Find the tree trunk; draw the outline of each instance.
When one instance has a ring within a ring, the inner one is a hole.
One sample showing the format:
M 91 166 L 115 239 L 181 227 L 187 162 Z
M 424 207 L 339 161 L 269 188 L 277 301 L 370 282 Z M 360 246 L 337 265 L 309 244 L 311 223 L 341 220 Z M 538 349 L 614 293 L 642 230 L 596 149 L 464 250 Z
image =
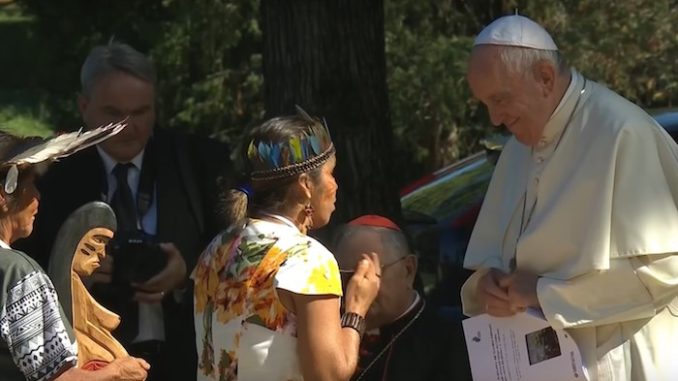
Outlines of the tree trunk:
M 384 20 L 383 1 L 371 0 L 261 0 L 263 43 L 264 100 L 267 117 L 294 113 L 294 104 L 299 105 L 312 115 L 325 117 L 337 149 L 337 168 L 335 172 L 339 186 L 337 209 L 332 219 L 333 223 L 343 222 L 362 214 L 372 213 L 385 215 L 399 220 L 400 212 L 399 196 L 392 166 L 392 134 L 386 85 L 384 39 Z

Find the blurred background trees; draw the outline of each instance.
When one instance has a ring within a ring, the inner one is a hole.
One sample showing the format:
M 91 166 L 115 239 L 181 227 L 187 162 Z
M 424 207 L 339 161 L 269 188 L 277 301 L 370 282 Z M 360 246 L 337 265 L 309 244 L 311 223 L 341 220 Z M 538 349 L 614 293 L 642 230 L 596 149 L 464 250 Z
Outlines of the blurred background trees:
M 321 115 L 326 121 L 331 131 L 338 158 L 335 174 L 339 186 L 334 221 L 346 221 L 361 214 L 368 213 L 397 217 L 401 212 L 392 149 L 393 132 L 391 128 L 387 89 L 384 39 L 384 9 L 382 0 L 353 0 L 331 1 L 303 0 L 262 0 L 260 13 L 263 33 L 264 91 L 266 113 L 268 117 L 293 113 L 297 104 L 313 115 Z
M 178 128 L 212 135 L 227 141 L 238 135 L 242 127 L 262 118 L 261 34 L 258 21 L 258 2 L 249 0 L 220 1 L 204 0 L 132 0 L 108 2 L 79 0 L 65 0 L 57 2 L 37 0 L 22 0 L 12 6 L 15 12 L 20 12 L 26 17 L 23 26 L 26 34 L 23 41 L 14 43 L 25 45 L 18 56 L 4 56 L 0 68 L 20 73 L 6 79 L 15 82 L 8 86 L 3 77 L 0 89 L 22 87 L 49 94 L 50 123 L 60 129 L 74 129 L 80 125 L 74 101 L 79 89 L 79 70 L 85 56 L 94 45 L 104 44 L 113 39 L 125 42 L 150 55 L 156 63 L 159 81 L 158 120 L 163 127 Z
M 75 110 L 79 67 L 90 47 L 113 38 L 129 43 L 154 57 L 159 73 L 159 122 L 164 127 L 179 128 L 211 135 L 235 144 L 244 127 L 262 119 L 266 111 L 264 106 L 263 43 L 259 0 L 123 0 L 111 2 L 83 0 L 18 0 L 0 7 L 0 40 L 3 50 L 0 63 L 0 125 L 39 133 L 76 128 L 80 123 Z M 490 125 L 483 109 L 472 99 L 465 81 L 466 62 L 474 35 L 485 25 L 498 16 L 518 11 L 545 25 L 572 64 L 592 79 L 602 82 L 645 108 L 676 107 L 678 82 L 678 0 L 623 0 L 612 2 L 593 0 L 476 0 L 383 0 L 385 66 L 389 115 L 378 117 L 382 123 L 390 123 L 394 137 L 392 162 L 397 171 L 396 188 L 426 173 L 480 149 L 479 140 L 496 130 Z M 357 38 L 349 33 L 344 38 Z
M 612 2 L 589 0 L 468 1 L 460 0 L 420 1 L 408 0 L 387 0 L 385 4 L 386 14 L 386 39 L 389 91 L 392 119 L 398 147 L 403 153 L 403 166 L 409 161 L 417 165 L 416 172 L 435 169 L 478 150 L 478 142 L 493 130 L 483 108 L 472 99 L 465 80 L 466 62 L 475 35 L 494 18 L 517 11 L 534 19 L 548 29 L 571 64 L 591 78 L 605 84 L 645 108 L 675 107 L 678 102 L 678 0 L 624 0 Z

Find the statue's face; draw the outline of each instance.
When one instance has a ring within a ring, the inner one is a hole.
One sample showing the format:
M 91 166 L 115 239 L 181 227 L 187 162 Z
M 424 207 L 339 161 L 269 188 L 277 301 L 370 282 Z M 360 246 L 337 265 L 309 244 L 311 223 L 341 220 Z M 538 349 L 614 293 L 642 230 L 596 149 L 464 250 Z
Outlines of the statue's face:
M 113 233 L 110 229 L 104 228 L 93 228 L 86 233 L 80 241 L 78 245 L 73 259 L 72 268 L 79 276 L 90 276 L 100 265 L 100 260 L 106 256 L 105 248 L 108 241 L 113 237 Z

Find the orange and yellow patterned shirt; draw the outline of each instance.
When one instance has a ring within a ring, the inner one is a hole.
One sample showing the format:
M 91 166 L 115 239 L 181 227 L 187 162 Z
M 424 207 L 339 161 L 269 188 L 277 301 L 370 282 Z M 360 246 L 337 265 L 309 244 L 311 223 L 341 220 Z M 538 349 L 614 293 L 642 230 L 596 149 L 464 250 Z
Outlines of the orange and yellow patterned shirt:
M 276 289 L 283 289 L 297 294 L 342 296 L 340 276 L 335 258 L 324 246 L 314 239 L 303 234 L 294 225 L 251 219 L 240 234 L 234 236 L 224 232 L 218 235 L 204 251 L 192 275 L 195 284 L 194 297 L 196 338 L 198 353 L 198 380 L 241 381 L 302 381 L 296 346 L 296 326 L 294 314 L 285 309 L 278 297 Z

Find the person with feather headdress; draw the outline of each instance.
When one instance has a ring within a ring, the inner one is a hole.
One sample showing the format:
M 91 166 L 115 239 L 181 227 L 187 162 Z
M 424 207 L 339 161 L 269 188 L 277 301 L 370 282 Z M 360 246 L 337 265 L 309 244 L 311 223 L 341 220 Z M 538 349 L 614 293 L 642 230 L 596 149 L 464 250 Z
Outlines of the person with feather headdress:
M 243 142 L 242 159 L 245 166 L 242 186 L 227 190 L 224 203 L 230 227 L 215 237 L 200 258 L 192 276 L 194 283 L 195 328 L 199 358 L 197 375 L 199 380 L 255 381 L 349 380 L 357 367 L 359 344 L 365 329 L 365 315 L 379 288 L 380 266 L 377 254 L 363 255 L 345 288 L 343 316 L 340 311 L 342 288 L 337 262 L 331 252 L 306 233 L 327 224 L 334 209 L 337 187 L 333 174 L 336 162 L 334 146 L 325 123 L 299 110 L 298 115 L 273 118 L 250 130 Z
M 76 367 L 78 351 L 73 330 L 61 306 L 54 285 L 41 267 L 28 255 L 11 247 L 17 240 L 28 237 L 32 233 L 34 220 L 38 211 L 40 196 L 35 184 L 37 176 L 46 170 L 46 164 L 55 159 L 67 156 L 79 150 L 102 141 L 118 133 L 125 127 L 121 124 L 113 124 L 85 132 L 65 134 L 46 141 L 39 138 L 20 138 L 0 131 L 0 282 L 3 286 L 0 290 L 0 377 L 3 381 L 24 380 L 36 381 L 107 380 L 145 380 L 149 365 L 142 359 L 127 357 L 114 361 L 105 368 L 95 373 Z

